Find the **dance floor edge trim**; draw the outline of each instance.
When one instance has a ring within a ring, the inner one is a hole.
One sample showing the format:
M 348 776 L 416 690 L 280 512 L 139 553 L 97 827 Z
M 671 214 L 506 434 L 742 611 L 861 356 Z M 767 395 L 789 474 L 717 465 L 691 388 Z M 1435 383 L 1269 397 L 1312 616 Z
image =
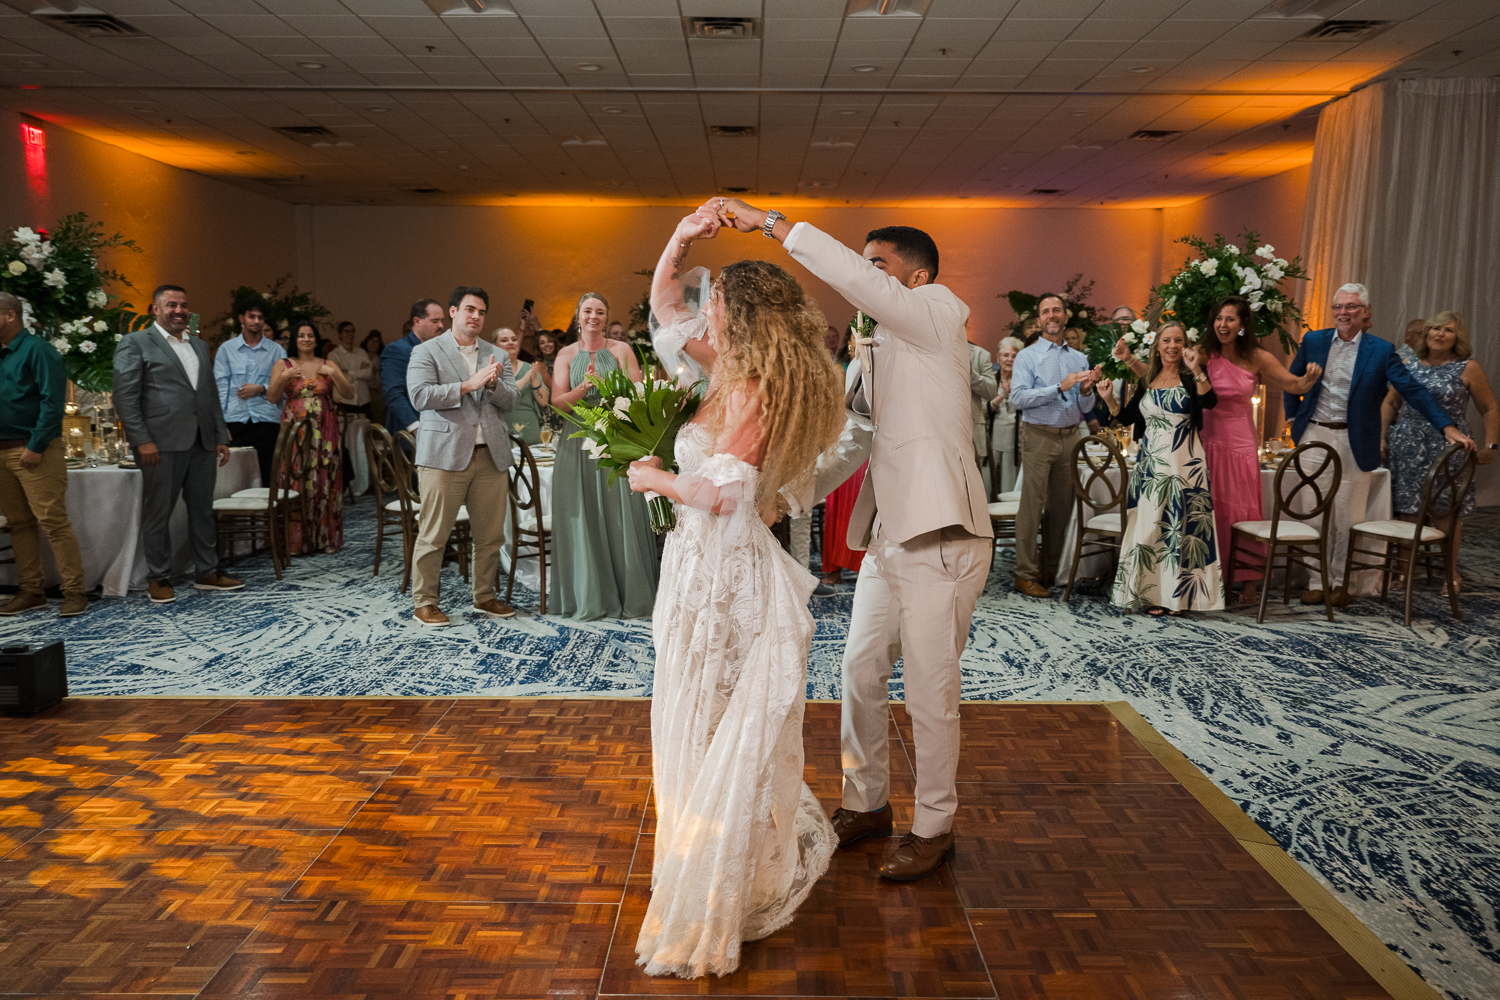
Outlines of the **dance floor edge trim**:
M 1349 911 L 1337 898 L 1279 846 L 1278 842 L 1249 817 L 1195 765 L 1126 701 L 1074 700 L 1037 700 L 1017 701 L 964 700 L 962 704 L 987 705 L 1063 705 L 1103 707 L 1150 752 L 1159 764 L 1189 793 L 1360 967 L 1396 1000 L 1444 1000 L 1440 995 Z M 536 696 L 516 697 L 488 696 L 413 698 L 382 696 L 296 696 L 289 698 L 229 698 L 230 702 L 283 701 L 537 701 Z M 204 701 L 225 699 L 212 696 L 186 696 L 169 698 L 131 698 L 132 701 Z M 591 698 L 582 693 L 577 697 L 591 701 L 651 701 L 647 698 Z M 74 696 L 68 701 L 116 701 L 110 696 Z M 807 699 L 810 704 L 837 704 L 832 699 Z M 892 699 L 892 705 L 905 705 L 903 700 Z

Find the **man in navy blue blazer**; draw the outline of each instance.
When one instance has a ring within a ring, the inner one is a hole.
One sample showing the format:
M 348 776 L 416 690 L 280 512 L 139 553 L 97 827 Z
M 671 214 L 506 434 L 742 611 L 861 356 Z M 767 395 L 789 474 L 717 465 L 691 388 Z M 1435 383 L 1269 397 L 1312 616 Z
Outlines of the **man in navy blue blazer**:
M 1284 394 L 1285 411 L 1295 441 L 1322 441 L 1335 449 L 1341 461 L 1341 483 L 1334 505 L 1328 586 L 1334 587 L 1333 603 L 1341 607 L 1349 604 L 1348 581 L 1343 580 L 1350 526 L 1365 519 L 1372 472 L 1380 465 L 1381 405 L 1391 385 L 1406 401 L 1444 433 L 1446 439 L 1474 448 L 1474 442 L 1455 427 L 1443 409 L 1409 372 L 1389 342 L 1364 331 L 1369 321 L 1369 291 L 1363 284 L 1342 285 L 1333 298 L 1334 328 L 1307 332 L 1289 368 L 1294 375 L 1301 376 L 1313 365 L 1322 366 L 1322 378 L 1303 396 Z M 1323 603 L 1325 582 L 1315 569 L 1302 603 Z
M 436 299 L 426 298 L 415 303 L 411 309 L 412 331 L 384 348 L 380 355 L 382 392 L 387 406 L 386 427 L 393 435 L 403 429 L 416 433 L 419 416 L 410 399 L 407 386 L 407 370 L 412 352 L 416 346 L 443 333 L 445 318 L 442 305 Z

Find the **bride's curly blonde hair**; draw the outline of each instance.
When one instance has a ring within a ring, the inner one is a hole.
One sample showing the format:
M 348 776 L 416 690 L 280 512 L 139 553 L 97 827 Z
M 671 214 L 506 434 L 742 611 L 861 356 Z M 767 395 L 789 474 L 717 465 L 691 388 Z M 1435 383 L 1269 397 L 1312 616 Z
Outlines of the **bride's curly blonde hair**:
M 718 340 L 716 405 L 710 416 L 710 428 L 717 437 L 723 427 L 724 403 L 736 390 L 745 390 L 752 380 L 760 380 L 751 401 L 758 409 L 761 434 L 757 503 L 763 510 L 784 484 L 811 470 L 818 456 L 836 441 L 844 425 L 843 373 L 823 344 L 827 320 L 787 270 L 767 262 L 749 259 L 724 267 L 713 286 L 725 303 L 725 328 Z

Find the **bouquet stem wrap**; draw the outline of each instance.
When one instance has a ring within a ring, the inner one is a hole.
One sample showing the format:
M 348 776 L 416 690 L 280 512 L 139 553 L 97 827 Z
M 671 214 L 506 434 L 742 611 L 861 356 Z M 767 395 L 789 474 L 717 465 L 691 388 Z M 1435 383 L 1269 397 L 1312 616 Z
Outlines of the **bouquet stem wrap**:
M 676 528 L 676 520 L 672 502 L 666 497 L 649 490 L 646 494 L 648 511 L 652 529 L 658 536 Z

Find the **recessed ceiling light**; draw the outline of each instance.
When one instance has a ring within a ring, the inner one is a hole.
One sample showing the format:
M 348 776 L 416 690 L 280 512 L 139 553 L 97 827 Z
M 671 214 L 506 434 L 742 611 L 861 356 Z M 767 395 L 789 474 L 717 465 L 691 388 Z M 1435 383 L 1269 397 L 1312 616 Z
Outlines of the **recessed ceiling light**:
M 387 107 L 383 106 L 371 106 L 367 107 L 367 111 L 374 113 L 385 113 L 391 110 Z
M 595 72 L 601 70 L 601 65 L 594 63 L 579 63 L 574 67 L 580 71 L 589 72 Z
M 1142 74 L 1153 72 L 1155 68 L 1154 66 L 1137 66 L 1129 67 L 1127 71 L 1131 73 Z
M 623 109 L 618 107 L 606 106 L 601 109 L 604 113 L 613 114 L 619 114 L 623 113 Z
M 646 151 L 642 148 L 633 148 L 628 151 L 635 153 L 643 153 Z
M 303 61 L 296 64 L 301 68 L 312 70 L 320 70 L 324 68 L 324 64 L 313 61 Z
M 877 67 L 873 65 L 857 65 L 852 67 L 852 71 L 860 73 L 871 73 L 876 71 Z
M 466 164 L 461 164 L 456 167 L 460 170 L 466 170 L 470 167 Z

